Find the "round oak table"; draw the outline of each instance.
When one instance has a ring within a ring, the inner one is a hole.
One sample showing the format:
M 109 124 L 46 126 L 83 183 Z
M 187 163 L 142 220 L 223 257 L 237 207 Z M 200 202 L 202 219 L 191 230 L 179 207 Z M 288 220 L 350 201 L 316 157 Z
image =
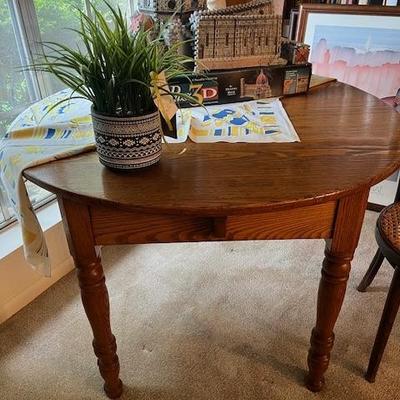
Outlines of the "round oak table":
M 322 389 L 334 341 L 333 330 L 343 302 L 352 258 L 358 242 L 370 187 L 384 179 L 400 167 L 400 115 L 376 98 L 352 87 L 339 83 L 332 83 L 312 90 L 308 94 L 283 99 L 283 103 L 301 139 L 300 143 L 240 144 L 184 144 L 188 150 L 179 156 L 182 145 L 171 145 L 165 150 L 160 163 L 150 168 L 129 173 L 117 173 L 102 166 L 93 152 L 29 169 L 25 173 L 26 178 L 57 195 L 69 244 L 77 269 L 83 304 L 94 334 L 93 345 L 108 398 L 118 398 L 122 392 L 115 338 L 111 332 L 108 295 L 98 245 L 227 240 L 326 239 L 326 246 L 317 300 L 316 324 L 312 331 L 308 362 L 307 387 L 314 392 Z

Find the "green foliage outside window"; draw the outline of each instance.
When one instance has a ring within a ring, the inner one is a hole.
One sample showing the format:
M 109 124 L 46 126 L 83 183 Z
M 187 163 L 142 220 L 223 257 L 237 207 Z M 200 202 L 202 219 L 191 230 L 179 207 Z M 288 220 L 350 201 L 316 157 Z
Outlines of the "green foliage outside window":
M 0 136 L 3 134 L 10 120 L 8 116 L 14 109 L 22 107 L 29 101 L 26 84 L 23 74 L 15 72 L 14 67 L 20 66 L 20 61 L 15 38 L 11 22 L 11 15 L 6 0 L 0 0 L 0 35 L 1 39 L 0 44 Z
M 7 0 L 0 0 L 0 96 L 0 137 L 4 135 L 8 125 L 16 115 L 29 105 L 30 99 L 24 74 L 20 72 L 21 62 L 12 25 L 11 16 Z M 75 29 L 79 27 L 79 14 L 77 10 L 85 10 L 85 0 L 33 0 L 37 16 L 42 41 L 54 41 L 65 44 L 70 47 L 76 46 L 78 37 L 70 28 Z M 109 12 L 103 0 L 93 0 L 92 3 L 103 12 L 106 19 L 110 18 Z M 48 79 L 47 84 L 48 92 L 55 92 L 63 87 L 53 79 Z M 113 0 L 110 4 L 119 5 L 123 11 L 127 9 L 128 0 Z
M 0 0 L 0 120 L 0 139 L 5 133 L 11 121 L 31 103 L 26 79 L 24 74 L 21 70 L 21 60 L 12 22 L 11 14 L 7 0 Z M 58 41 L 74 48 L 78 37 L 74 32 L 65 28 L 78 28 L 79 16 L 77 9 L 84 10 L 86 5 L 84 0 L 23 0 L 27 2 L 32 1 L 35 8 L 40 33 L 42 41 Z M 28 191 L 34 204 L 46 197 L 48 193 L 32 184 Z M 91 0 L 93 4 L 102 11 L 107 21 L 112 18 L 103 0 Z M 8 219 L 13 210 L 7 208 L 6 204 L 1 201 L 2 197 L 0 192 L 0 225 L 5 221 L 4 210 Z M 62 87 L 55 79 L 49 79 L 47 83 L 47 89 L 49 93 L 54 92 Z M 127 8 L 128 0 L 109 0 L 111 4 L 119 6 L 124 12 Z M 2 190 L 0 181 L 0 191 Z

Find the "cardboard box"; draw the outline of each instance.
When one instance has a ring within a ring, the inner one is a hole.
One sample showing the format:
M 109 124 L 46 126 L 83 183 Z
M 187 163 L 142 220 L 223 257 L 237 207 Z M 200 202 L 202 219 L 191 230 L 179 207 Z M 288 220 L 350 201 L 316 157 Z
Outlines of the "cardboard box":
M 281 46 L 281 57 L 287 60 L 289 64 L 297 64 L 295 65 L 303 64 L 307 64 L 309 59 L 310 51 L 310 46 L 306 45 L 306 44 L 294 41 L 284 41 Z
M 182 93 L 189 94 L 205 105 L 228 103 L 259 99 L 304 93 L 308 91 L 311 77 L 311 63 L 298 65 L 272 66 L 242 69 L 236 70 L 214 71 L 208 75 L 193 75 L 190 81 L 186 80 L 169 81 L 170 90 L 176 93 Z M 191 104 L 185 100 L 181 100 L 180 107 L 188 107 L 198 105 L 196 104 Z

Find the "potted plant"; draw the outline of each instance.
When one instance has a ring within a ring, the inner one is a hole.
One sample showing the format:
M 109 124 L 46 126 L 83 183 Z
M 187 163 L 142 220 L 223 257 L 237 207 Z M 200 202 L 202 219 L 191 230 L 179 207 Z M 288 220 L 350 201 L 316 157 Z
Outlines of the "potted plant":
M 42 60 L 28 67 L 35 70 L 52 74 L 73 90 L 70 98 L 85 98 L 92 102 L 92 117 L 97 151 L 101 163 L 108 167 L 119 169 L 136 169 L 151 165 L 160 160 L 162 135 L 160 113 L 164 117 L 170 127 L 169 119 L 176 109 L 174 101 L 175 97 L 184 95 L 169 92 L 167 83 L 169 79 L 188 76 L 190 72 L 185 65 L 193 60 L 177 53 L 180 44 L 167 48 L 163 41 L 161 33 L 155 34 L 154 28 L 139 27 L 135 32 L 131 32 L 127 20 L 119 8 L 115 9 L 106 2 L 111 12 L 112 25 L 108 24 L 100 11 L 91 3 L 92 19 L 79 10 L 80 26 L 76 31 L 80 43 L 78 48 L 70 48 L 60 43 L 48 42 L 42 43 L 45 50 Z

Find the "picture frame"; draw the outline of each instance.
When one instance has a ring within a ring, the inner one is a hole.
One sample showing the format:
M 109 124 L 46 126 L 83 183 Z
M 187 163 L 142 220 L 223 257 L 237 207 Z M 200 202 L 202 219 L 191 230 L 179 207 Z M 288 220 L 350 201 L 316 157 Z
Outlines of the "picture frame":
M 400 196 L 400 189 L 399 185 L 400 177 L 400 171 L 397 171 L 385 180 L 378 184 L 372 187 L 370 191 L 368 209 L 376 211 L 380 211 L 384 207 L 391 204 L 395 199 Z
M 336 4 L 307 3 L 300 5 L 300 13 L 297 27 L 296 40 L 301 41 L 305 41 L 305 34 L 310 14 L 329 14 L 354 15 L 375 16 L 398 17 L 400 16 L 400 8 L 396 7 L 384 6 L 351 5 Z
M 299 16 L 299 10 L 295 9 L 294 9 L 290 11 L 289 28 L 288 39 L 290 40 L 294 40 L 296 39 L 297 27 Z
M 310 61 L 313 65 L 313 73 L 317 75 L 326 76 L 359 88 L 379 98 L 397 111 L 400 112 L 400 48 L 400 7 L 351 5 L 301 4 L 296 35 L 296 40 L 311 45 Z M 394 201 L 399 182 L 399 174 L 395 173 L 391 177 L 375 186 L 371 190 L 369 200 L 369 209 L 379 210 Z

